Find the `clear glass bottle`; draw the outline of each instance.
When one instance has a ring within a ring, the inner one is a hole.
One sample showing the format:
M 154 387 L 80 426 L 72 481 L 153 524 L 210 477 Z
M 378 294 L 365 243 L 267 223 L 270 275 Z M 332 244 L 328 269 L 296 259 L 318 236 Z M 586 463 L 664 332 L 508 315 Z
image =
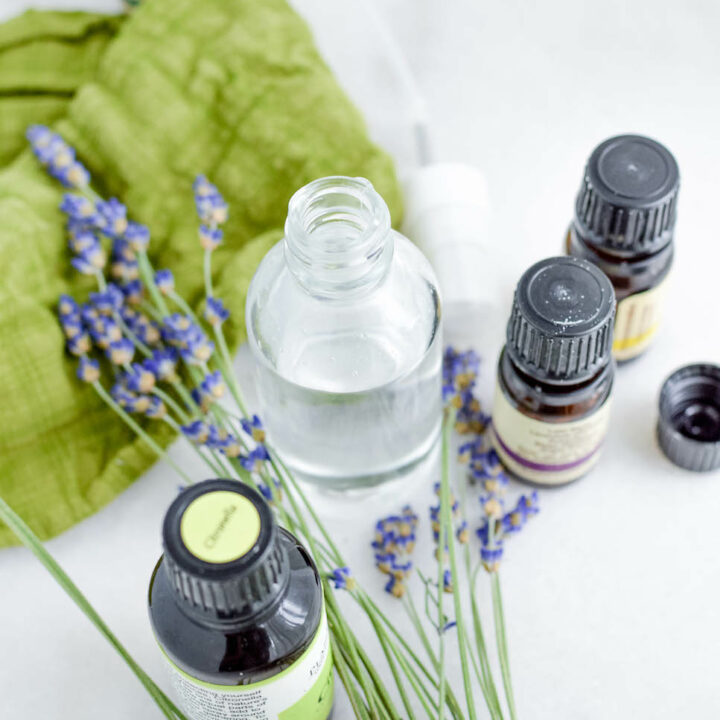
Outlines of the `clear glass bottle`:
M 290 201 L 284 239 L 265 256 L 248 290 L 246 317 L 249 342 L 256 360 L 258 394 L 270 439 L 286 463 L 302 477 L 335 488 L 370 485 L 405 474 L 427 456 L 438 438 L 441 418 L 441 348 L 440 305 L 436 280 L 428 261 L 410 241 L 392 229 L 386 204 L 366 179 L 336 176 L 318 179 L 297 191 Z

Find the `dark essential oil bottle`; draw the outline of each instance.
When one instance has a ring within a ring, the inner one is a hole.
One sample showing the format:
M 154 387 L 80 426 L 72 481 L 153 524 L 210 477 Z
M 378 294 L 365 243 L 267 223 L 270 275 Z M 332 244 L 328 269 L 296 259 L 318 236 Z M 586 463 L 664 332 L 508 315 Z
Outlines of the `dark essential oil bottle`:
M 675 158 L 663 145 L 646 137 L 635 135 L 622 135 L 605 140 L 593 152 L 587 164 L 583 181 L 575 203 L 575 215 L 566 239 L 567 254 L 586 259 L 598 265 L 613 282 L 618 303 L 614 333 L 613 353 L 618 362 L 633 359 L 646 350 L 659 327 L 662 300 L 673 259 L 673 241 L 679 180 L 679 170 Z
M 598 267 L 580 259 L 564 256 L 540 261 L 526 271 L 518 282 L 506 335 L 506 344 L 500 355 L 492 424 L 494 446 L 504 466 L 518 478 L 540 485 L 561 485 L 577 479 L 589 471 L 597 461 L 608 424 L 614 371 L 611 349 L 615 301 L 612 284 Z
M 202 482 L 183 491 L 170 506 L 163 525 L 164 552 L 153 573 L 149 591 L 150 618 L 157 641 L 166 656 L 180 707 L 191 720 L 325 720 L 331 716 L 333 700 L 333 672 L 320 576 L 308 553 L 290 533 L 276 525 L 270 507 L 256 491 L 237 481 L 220 479 Z

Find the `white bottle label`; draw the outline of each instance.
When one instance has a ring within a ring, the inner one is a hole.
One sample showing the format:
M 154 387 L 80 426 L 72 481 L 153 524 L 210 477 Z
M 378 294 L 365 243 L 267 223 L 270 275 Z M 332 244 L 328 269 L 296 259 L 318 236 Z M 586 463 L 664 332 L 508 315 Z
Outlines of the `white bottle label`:
M 180 707 L 190 720 L 326 720 L 332 709 L 334 682 L 327 621 L 324 614 L 321 623 L 311 644 L 298 660 L 279 674 L 260 682 L 241 686 L 218 685 L 204 682 L 192 677 L 178 667 L 168 659 L 173 687 Z
M 609 422 L 610 406 L 609 398 L 589 416 L 575 420 L 560 419 L 555 422 L 541 421 L 521 413 L 512 405 L 498 384 L 496 391 L 492 417 L 493 443 L 502 463 L 517 476 L 539 484 L 552 485 L 562 484 L 576 479 L 588 472 L 598 460 Z
M 618 302 L 613 337 L 613 355 L 618 360 L 629 360 L 641 354 L 649 346 L 659 327 L 661 316 L 662 303 L 666 290 L 667 279 L 654 288 L 643 292 L 632 294 Z

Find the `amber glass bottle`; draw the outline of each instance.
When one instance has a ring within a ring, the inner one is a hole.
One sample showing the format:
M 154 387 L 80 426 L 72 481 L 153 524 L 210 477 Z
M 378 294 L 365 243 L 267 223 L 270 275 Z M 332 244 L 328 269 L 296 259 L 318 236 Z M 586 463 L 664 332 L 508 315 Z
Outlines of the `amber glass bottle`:
M 153 572 L 149 593 L 150 616 L 155 636 L 167 659 L 179 704 L 190 720 L 248 720 L 260 717 L 273 720 L 326 720 L 332 713 L 333 679 L 328 630 L 319 575 L 308 553 L 291 534 L 277 526 L 266 502 L 255 490 L 233 480 L 211 480 L 192 486 L 181 493 L 169 508 L 163 527 L 164 553 Z
M 571 255 L 589 260 L 599 266 L 613 282 L 618 303 L 614 335 L 613 354 L 617 360 L 624 361 L 637 357 L 649 346 L 659 326 L 662 299 L 673 258 L 673 241 L 679 180 L 678 164 L 672 154 L 661 144 L 644 136 L 624 135 L 607 139 L 594 150 L 587 164 L 582 184 L 575 203 L 575 214 L 566 239 L 566 251 Z
M 558 257 L 540 261 L 527 270 L 519 281 L 506 334 L 506 344 L 501 353 L 493 415 L 493 438 L 495 449 L 506 468 L 519 478 L 540 485 L 561 485 L 577 479 L 589 471 L 597 461 L 608 424 L 614 369 L 611 353 L 615 298 L 610 280 L 593 264 L 571 257 Z

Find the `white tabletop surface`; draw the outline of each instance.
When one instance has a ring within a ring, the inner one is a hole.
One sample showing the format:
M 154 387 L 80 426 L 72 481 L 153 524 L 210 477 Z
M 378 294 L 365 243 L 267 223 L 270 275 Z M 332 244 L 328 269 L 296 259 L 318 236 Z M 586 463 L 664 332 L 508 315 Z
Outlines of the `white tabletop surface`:
M 720 552 L 720 473 L 694 475 L 673 467 L 659 452 L 654 437 L 657 395 L 663 378 L 678 365 L 701 360 L 720 361 L 720 321 L 718 317 L 720 168 L 720 4 L 699 0 L 682 3 L 660 0 L 549 3 L 385 0 L 382 10 L 410 63 L 429 108 L 435 158 L 473 163 L 487 174 L 492 204 L 492 260 L 477 276 L 499 275 L 506 280 L 505 305 L 513 282 L 530 262 L 559 251 L 587 155 L 596 143 L 610 135 L 631 130 L 661 139 L 678 157 L 682 175 L 675 269 L 666 323 L 650 354 L 618 372 L 613 420 L 603 462 L 588 478 L 562 490 L 541 492 L 542 514 L 509 546 L 502 574 L 519 716 L 525 720 L 710 719 L 720 717 Z M 0 550 L 0 719 L 120 720 L 159 717 L 143 688 L 26 549 Z M 161 658 L 147 620 L 146 586 L 158 553 L 160 520 L 177 487 L 171 472 L 158 464 L 106 509 L 47 545 L 141 664 L 165 687 Z M 317 503 L 357 575 L 372 592 L 381 593 L 381 580 L 372 568 L 368 547 L 372 521 L 378 514 L 395 510 L 408 496 L 425 517 L 431 478 L 417 478 L 414 485 L 390 489 L 370 497 L 319 497 Z M 318 1 L 306 4 L 323 47 L 369 118 L 377 137 L 390 137 L 382 123 L 396 115 L 381 93 L 356 81 L 370 65 L 363 51 L 375 41 L 356 32 L 356 45 L 339 53 L 333 34 L 343 22 L 342 12 L 318 13 Z M 79 2 L 3 0 L 0 19 L 10 17 L 28 6 L 79 7 Z M 417 550 L 418 563 L 431 567 L 427 537 Z M 338 697 L 336 720 L 352 718 L 345 699 Z M 172 454 L 194 468 L 189 452 L 176 445 Z M 114 9 L 117 3 L 85 1 L 84 7 Z M 477 590 L 485 604 L 489 594 L 484 577 Z M 403 628 L 401 608 L 385 603 Z M 485 365 L 485 389 L 491 384 L 492 364 Z M 403 161 L 400 143 L 390 148 Z M 241 353 L 240 375 L 248 371 Z

